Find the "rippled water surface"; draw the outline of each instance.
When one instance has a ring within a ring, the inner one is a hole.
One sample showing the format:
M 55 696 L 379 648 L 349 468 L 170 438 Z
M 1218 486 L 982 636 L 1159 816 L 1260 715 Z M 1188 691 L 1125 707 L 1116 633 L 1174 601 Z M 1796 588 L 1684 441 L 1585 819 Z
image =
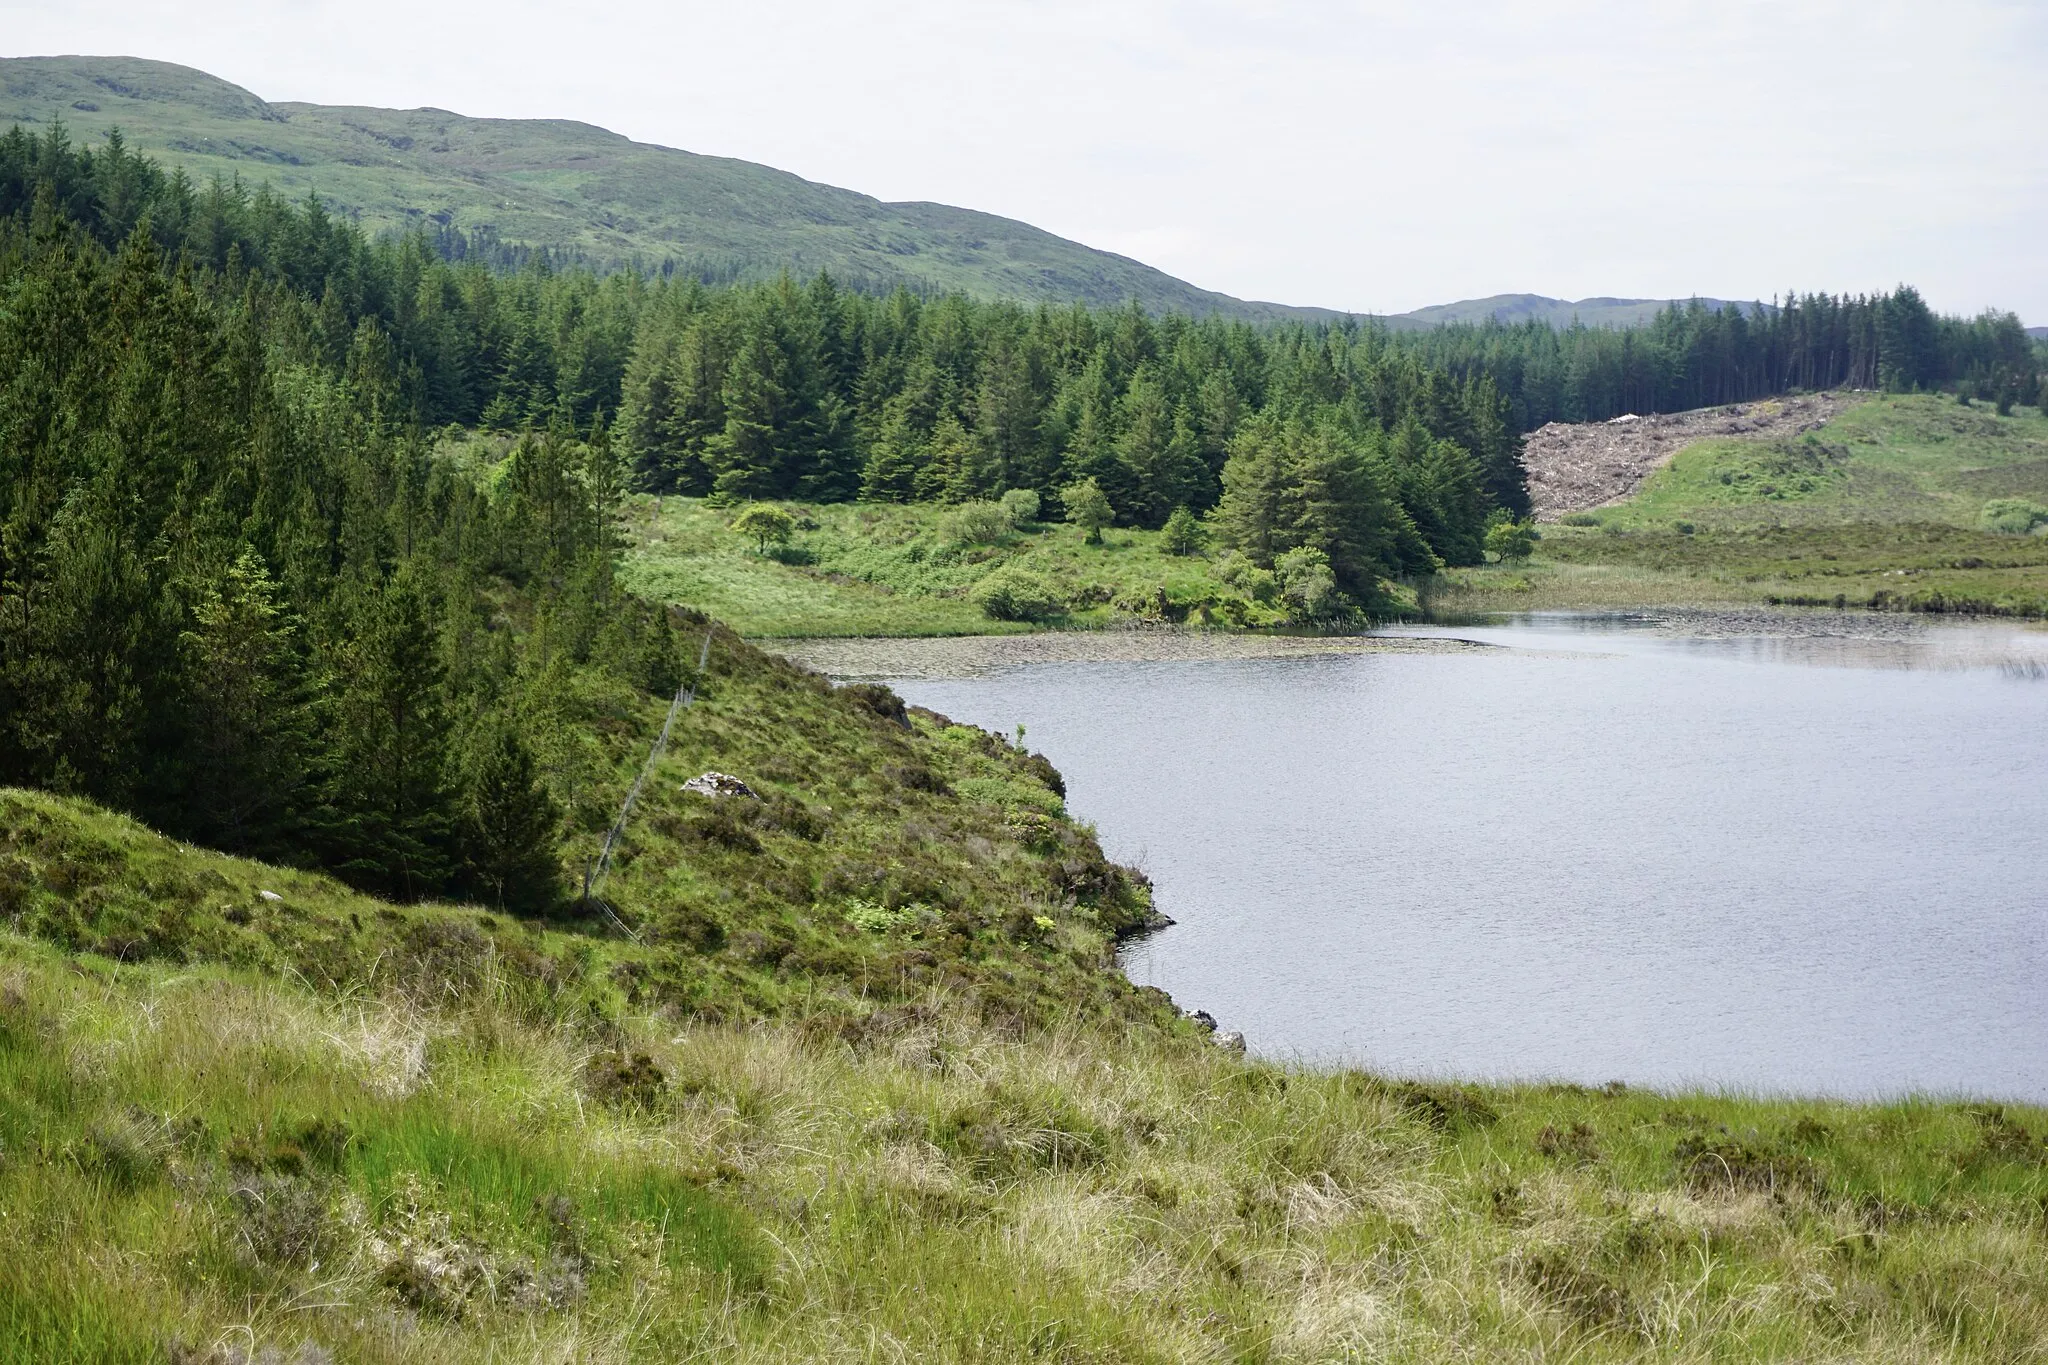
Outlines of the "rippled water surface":
M 1006 733 L 1019 722 L 1068 777 L 1071 808 L 1097 823 L 1111 855 L 1146 867 L 1177 926 L 1127 951 L 1129 973 L 1247 1033 L 1255 1051 L 1473 1078 L 1534 1077 L 1865 1095 L 1918 1091 L 2048 1100 L 2048 636 L 2011 630 L 1799 620 L 1551 617 L 1435 633 L 1499 648 L 1278 658 L 1036 663 L 897 683 L 909 700 Z

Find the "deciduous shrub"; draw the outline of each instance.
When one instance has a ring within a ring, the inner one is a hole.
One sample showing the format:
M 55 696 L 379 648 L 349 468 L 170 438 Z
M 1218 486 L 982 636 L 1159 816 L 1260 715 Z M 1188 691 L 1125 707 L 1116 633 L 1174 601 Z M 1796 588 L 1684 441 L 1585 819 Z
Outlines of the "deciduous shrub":
M 1061 596 L 1051 583 L 1030 571 L 1006 566 L 986 576 L 969 592 L 970 600 L 992 619 L 1010 621 L 1043 621 L 1059 614 L 1065 606 Z
M 1034 490 L 1018 488 L 1008 490 L 1002 494 L 999 504 L 1013 528 L 1020 530 L 1037 522 L 1042 510 L 1040 495 Z
M 2039 526 L 2048 525 L 2048 507 L 2027 499 L 2010 497 L 1988 500 L 1980 512 L 1981 525 L 1987 530 L 2000 533 L 2020 535 L 2031 533 Z
M 729 526 L 734 532 L 756 540 L 758 553 L 767 554 L 770 545 L 786 545 L 794 534 L 796 527 L 795 518 L 781 508 L 766 504 L 753 504 L 744 509 Z
M 1109 500 L 1093 477 L 1065 487 L 1060 493 L 1068 521 L 1084 530 L 1086 544 L 1101 544 L 1103 530 L 1114 521 L 1115 512 Z
M 1503 563 L 1528 558 L 1540 537 L 1533 523 L 1503 519 L 1495 523 L 1487 532 L 1485 539 L 1485 549 Z
M 1011 532 L 1014 526 L 1013 518 L 1002 504 L 986 501 L 961 503 L 945 514 L 941 526 L 941 534 L 948 542 L 964 546 L 995 543 Z
M 1293 620 L 1302 624 L 1326 624 L 1340 619 L 1348 613 L 1351 604 L 1337 586 L 1328 556 L 1320 550 L 1310 547 L 1299 547 L 1278 556 L 1273 569 L 1280 582 Z

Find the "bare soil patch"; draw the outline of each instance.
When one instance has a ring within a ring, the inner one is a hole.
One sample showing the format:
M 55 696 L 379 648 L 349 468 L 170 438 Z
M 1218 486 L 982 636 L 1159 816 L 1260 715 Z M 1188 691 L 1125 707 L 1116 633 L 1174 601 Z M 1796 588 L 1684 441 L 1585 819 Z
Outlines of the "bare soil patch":
M 1829 392 L 1647 416 L 1629 415 L 1601 423 L 1550 423 L 1527 436 L 1524 454 L 1533 506 L 1538 520 L 1555 520 L 1565 514 L 1609 505 L 1631 495 L 1641 482 L 1687 445 L 1712 437 L 1777 438 L 1816 430 L 1869 395 L 1854 391 Z

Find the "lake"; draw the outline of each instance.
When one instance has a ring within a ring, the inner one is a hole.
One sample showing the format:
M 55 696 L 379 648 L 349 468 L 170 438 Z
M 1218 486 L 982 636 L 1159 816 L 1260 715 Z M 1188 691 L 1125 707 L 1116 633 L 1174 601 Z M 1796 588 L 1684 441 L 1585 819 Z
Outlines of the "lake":
M 945 648 L 923 645 L 916 676 L 894 681 L 907 700 L 1007 734 L 1019 723 L 1067 777 L 1070 808 L 1097 825 L 1110 855 L 1145 868 L 1175 926 L 1126 949 L 1126 971 L 1244 1032 L 1257 1055 L 1358 1064 L 1399 1074 L 1879 1096 L 1912 1092 L 2048 1100 L 2048 634 L 1870 616 L 1534 616 L 1475 628 L 1408 630 L 1385 652 L 1117 659 L 1005 664 L 971 641 L 954 647 L 972 676 L 945 677 Z

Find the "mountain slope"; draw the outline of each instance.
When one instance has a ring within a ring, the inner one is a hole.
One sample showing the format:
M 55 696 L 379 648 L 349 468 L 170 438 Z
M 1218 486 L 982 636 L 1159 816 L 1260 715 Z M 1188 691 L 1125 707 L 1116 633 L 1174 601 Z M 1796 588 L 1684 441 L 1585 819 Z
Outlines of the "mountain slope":
M 58 117 L 82 140 L 118 126 L 131 145 L 202 180 L 215 175 L 270 185 L 293 196 L 316 192 L 375 230 L 437 225 L 576 252 L 598 264 L 668 261 L 715 279 L 828 270 L 864 288 L 905 283 L 994 297 L 1117 304 L 1136 297 L 1146 308 L 1268 319 L 1338 314 L 1240 300 L 1199 288 L 1140 263 L 999 216 L 931 203 L 890 204 L 760 165 L 650 145 L 575 121 L 475 119 L 437 109 L 395 110 L 271 102 L 205 73 L 167 63 L 121 57 L 37 57 L 0 60 L 0 122 L 41 130 Z

